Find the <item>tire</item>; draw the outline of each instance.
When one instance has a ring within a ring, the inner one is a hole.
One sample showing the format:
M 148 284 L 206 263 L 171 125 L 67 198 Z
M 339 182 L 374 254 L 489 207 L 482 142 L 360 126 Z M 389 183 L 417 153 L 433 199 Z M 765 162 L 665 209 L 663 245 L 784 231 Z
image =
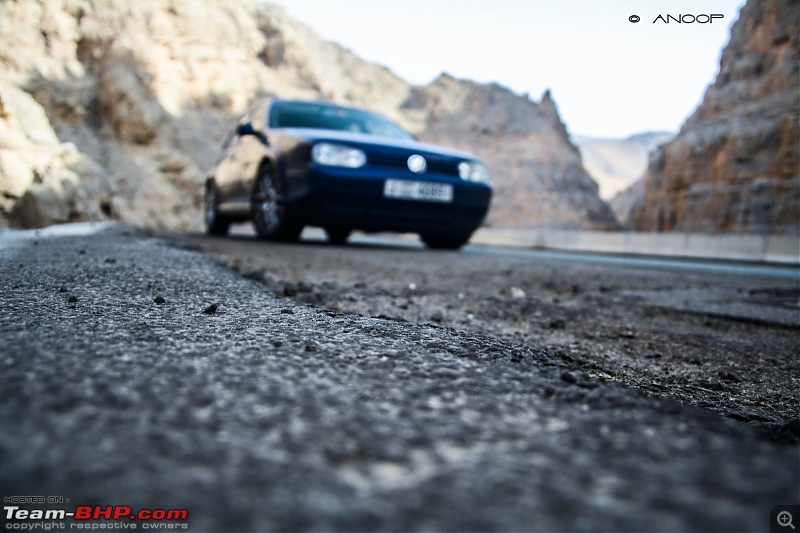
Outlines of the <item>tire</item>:
M 256 232 L 261 239 L 276 241 L 297 241 L 303 228 L 302 224 L 295 223 L 289 219 L 288 212 L 285 203 L 283 188 L 276 177 L 272 168 L 269 164 L 261 164 L 251 197 L 251 218 Z
M 424 233 L 420 235 L 421 239 L 426 245 L 429 248 L 443 250 L 458 250 L 468 242 L 471 236 L 471 233 L 466 234 L 460 233 Z
M 230 220 L 220 215 L 218 208 L 219 201 L 217 191 L 213 183 L 209 183 L 206 187 L 205 191 L 204 208 L 204 219 L 207 234 L 217 236 L 223 236 L 227 235 L 231 224 Z
M 325 228 L 326 235 L 329 243 L 335 245 L 342 245 L 346 243 L 352 231 L 348 228 L 338 228 L 332 227 L 330 228 Z

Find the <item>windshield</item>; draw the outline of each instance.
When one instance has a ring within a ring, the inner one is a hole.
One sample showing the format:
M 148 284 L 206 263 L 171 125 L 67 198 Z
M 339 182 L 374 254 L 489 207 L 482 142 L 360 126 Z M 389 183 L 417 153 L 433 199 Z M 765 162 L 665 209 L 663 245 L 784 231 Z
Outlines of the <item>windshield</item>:
M 275 102 L 272 106 L 269 121 L 270 128 L 305 128 L 335 130 L 407 140 L 414 138 L 412 136 L 390 121 L 378 115 L 354 109 L 321 104 L 298 102 Z

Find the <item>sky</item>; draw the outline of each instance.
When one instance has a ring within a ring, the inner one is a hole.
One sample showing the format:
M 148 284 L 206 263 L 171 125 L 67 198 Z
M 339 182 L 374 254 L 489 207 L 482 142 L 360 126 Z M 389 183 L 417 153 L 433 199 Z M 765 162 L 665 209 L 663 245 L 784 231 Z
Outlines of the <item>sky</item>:
M 403 0 L 273 0 L 291 15 L 317 32 L 322 38 L 339 43 L 363 59 L 386 66 L 409 83 L 426 86 L 443 72 L 455 77 L 483 83 L 494 82 L 538 102 L 546 89 L 550 88 L 562 118 L 572 134 L 617 139 L 645 131 L 676 131 L 694 110 L 718 72 L 720 53 L 728 41 L 730 27 L 737 17 L 744 0 Z M 688 23 L 695 16 L 705 22 L 710 14 L 719 15 L 709 23 Z M 629 20 L 633 15 L 640 17 L 637 24 Z M 680 16 L 684 23 L 674 22 Z

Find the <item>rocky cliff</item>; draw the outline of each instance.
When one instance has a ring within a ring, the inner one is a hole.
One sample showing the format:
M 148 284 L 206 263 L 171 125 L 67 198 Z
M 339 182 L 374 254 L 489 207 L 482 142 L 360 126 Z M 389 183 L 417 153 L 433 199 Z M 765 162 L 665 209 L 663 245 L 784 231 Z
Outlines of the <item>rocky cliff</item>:
M 490 222 L 500 225 L 612 228 L 617 224 L 607 205 L 597 197 L 597 188 L 581 167 L 579 154 L 570 141 L 549 93 L 539 104 L 494 85 L 480 85 L 444 76 L 426 88 L 412 87 L 382 66 L 366 63 L 336 44 L 325 42 L 278 7 L 249 0 L 243 2 L 172 0 L 117 1 L 95 0 L 0 1 L 0 212 L 10 224 L 32 227 L 72 220 L 114 219 L 156 227 L 199 228 L 203 173 L 213 162 L 223 135 L 253 100 L 265 95 L 323 98 L 370 108 L 392 117 L 423 139 L 469 149 L 484 157 L 493 173 L 498 196 Z
M 496 84 L 482 85 L 454 78 L 445 74 L 426 87 L 413 89 L 400 109 L 413 130 L 418 131 L 421 138 L 437 143 L 456 146 L 480 155 L 486 162 L 492 176 L 496 195 L 490 220 L 493 225 L 500 225 L 598 229 L 614 229 L 618 226 L 609 206 L 598 197 L 598 187 L 583 168 L 579 151 L 572 143 L 548 90 L 537 104 L 525 96 L 518 96 Z
M 605 200 L 611 200 L 617 194 L 641 178 L 647 168 L 649 154 L 660 145 L 664 144 L 673 138 L 674 134 L 666 132 L 647 132 L 633 135 L 623 139 L 613 139 L 575 136 L 573 140 L 580 151 L 584 167 L 590 176 L 598 183 L 600 196 Z
M 722 54 L 719 73 L 695 113 L 686 121 L 677 137 L 652 155 L 640 195 L 631 212 L 630 225 L 633 230 L 649 231 L 800 233 L 800 136 L 798 132 L 798 76 L 800 72 L 800 4 L 795 0 L 749 0 L 732 29 L 730 41 Z

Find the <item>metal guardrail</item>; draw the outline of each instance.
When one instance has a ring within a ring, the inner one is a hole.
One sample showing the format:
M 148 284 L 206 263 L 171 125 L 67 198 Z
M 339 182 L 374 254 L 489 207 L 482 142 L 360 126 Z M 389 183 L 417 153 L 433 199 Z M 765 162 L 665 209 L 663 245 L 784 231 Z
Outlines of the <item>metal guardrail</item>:
M 605 232 L 574 230 L 519 229 L 481 228 L 472 238 L 471 243 L 561 250 L 665 256 L 748 261 L 787 264 L 800 264 L 800 237 L 788 235 L 731 235 L 671 233 Z

